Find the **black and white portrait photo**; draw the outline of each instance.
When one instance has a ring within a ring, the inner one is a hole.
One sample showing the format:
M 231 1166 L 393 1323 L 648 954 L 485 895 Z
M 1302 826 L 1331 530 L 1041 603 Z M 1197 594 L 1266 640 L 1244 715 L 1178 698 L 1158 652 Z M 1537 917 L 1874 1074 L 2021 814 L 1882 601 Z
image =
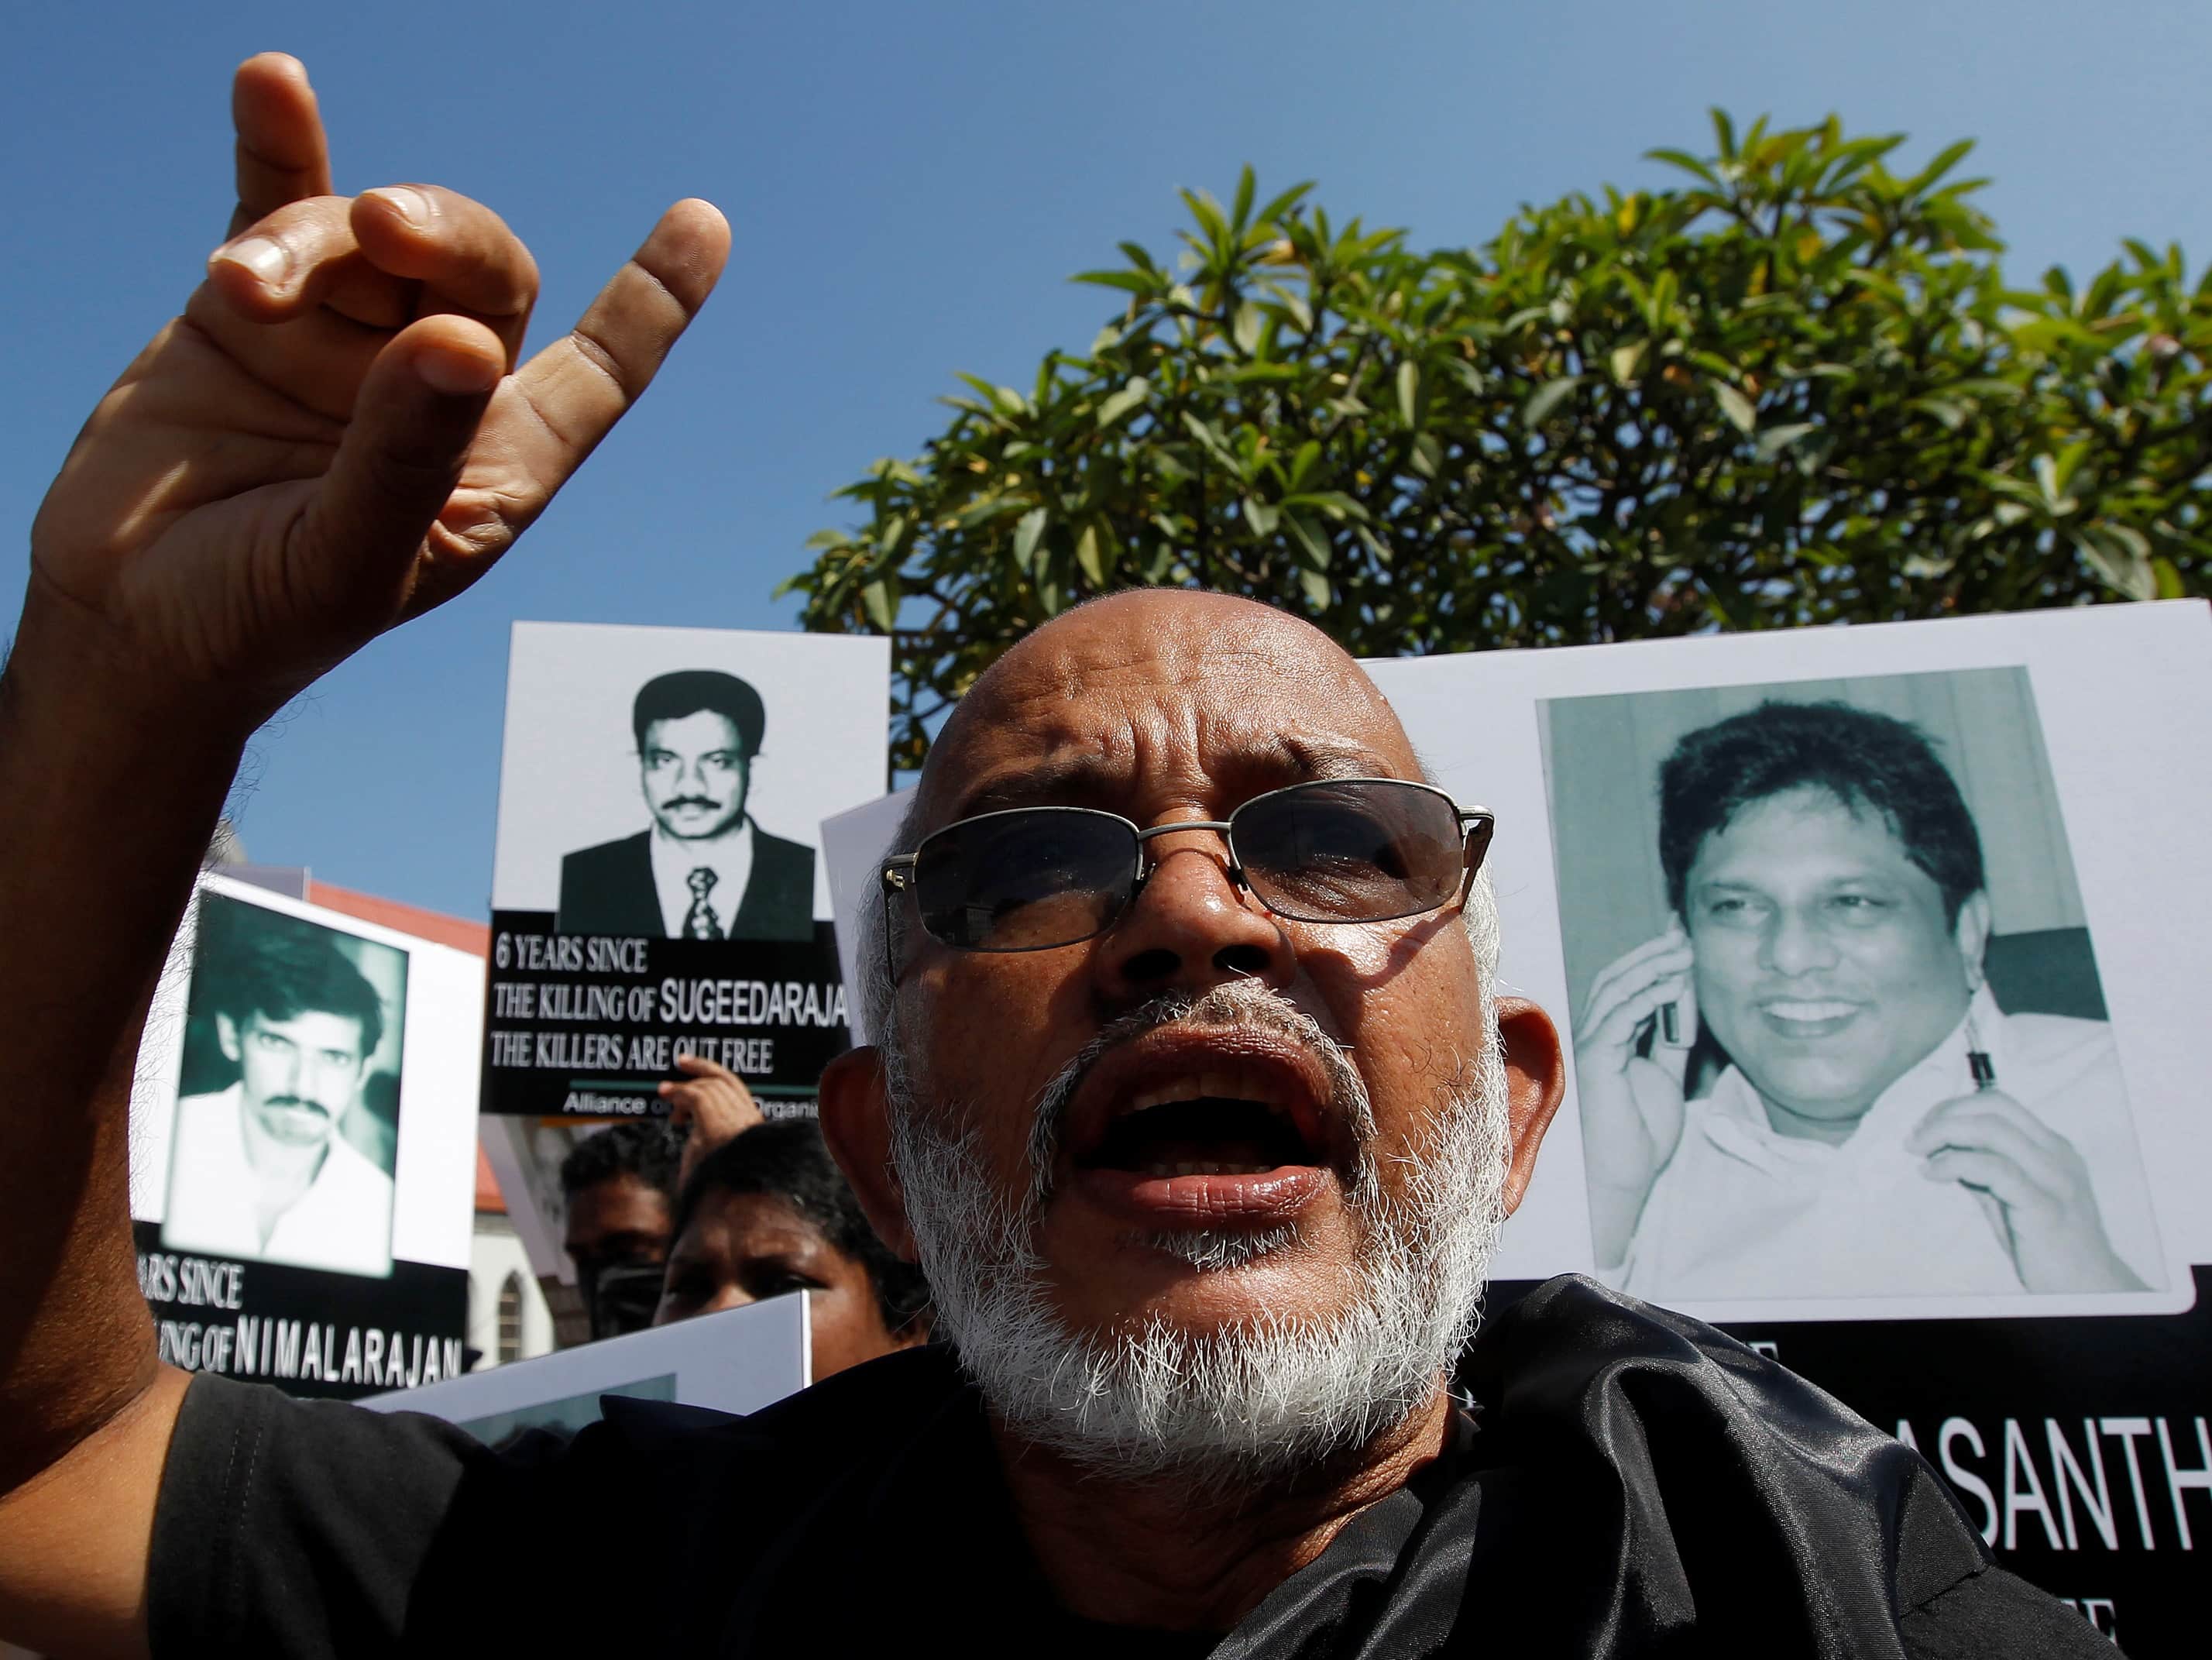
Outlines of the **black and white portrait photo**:
M 519 623 L 512 632 L 493 892 L 494 911 L 541 915 L 558 934 L 777 944 L 811 943 L 832 915 L 817 850 L 821 820 L 883 793 L 889 654 L 882 642 L 848 636 L 600 624 Z
M 562 860 L 556 927 L 560 933 L 718 939 L 808 939 L 813 935 L 814 848 L 761 830 L 748 810 L 757 757 L 761 752 L 766 717 L 758 691 L 736 675 L 708 669 L 685 669 L 655 676 L 635 693 L 630 718 L 641 799 L 650 823 L 635 834 L 569 853 Z
M 409 955 L 400 949 L 213 892 L 202 896 L 185 1022 L 178 1096 L 169 1135 L 166 1203 L 160 1238 L 167 1250 L 380 1277 L 390 1274 Z
M 1560 698 L 1540 704 L 1593 1255 L 1601 1275 L 1662 1304 L 1770 1298 L 2094 1296 L 2159 1289 L 2168 1270 L 2028 674 L 2011 667 Z

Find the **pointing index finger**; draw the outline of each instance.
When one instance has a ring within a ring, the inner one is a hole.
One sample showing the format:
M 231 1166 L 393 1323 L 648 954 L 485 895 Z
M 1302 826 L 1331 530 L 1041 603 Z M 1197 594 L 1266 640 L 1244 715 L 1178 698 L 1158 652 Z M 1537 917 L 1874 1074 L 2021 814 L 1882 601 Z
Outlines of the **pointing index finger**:
M 267 52 L 241 63 L 234 79 L 232 106 L 235 132 L 236 206 L 228 234 L 231 236 L 292 202 L 332 193 L 326 141 L 316 98 L 303 65 L 287 54 Z

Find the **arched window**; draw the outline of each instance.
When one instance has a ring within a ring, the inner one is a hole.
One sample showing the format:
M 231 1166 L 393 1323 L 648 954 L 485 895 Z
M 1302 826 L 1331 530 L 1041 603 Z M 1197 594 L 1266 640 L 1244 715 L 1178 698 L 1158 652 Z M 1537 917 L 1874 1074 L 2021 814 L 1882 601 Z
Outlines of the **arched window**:
M 503 1364 L 520 1359 L 521 1355 L 523 1290 L 520 1273 L 510 1272 L 501 1285 L 497 1302 L 496 1360 Z

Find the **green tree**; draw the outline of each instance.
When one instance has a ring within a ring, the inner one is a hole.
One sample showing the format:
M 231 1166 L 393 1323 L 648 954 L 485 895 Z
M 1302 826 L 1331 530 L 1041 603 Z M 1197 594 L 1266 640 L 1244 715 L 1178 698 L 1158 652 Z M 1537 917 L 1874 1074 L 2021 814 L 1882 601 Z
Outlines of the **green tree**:
M 1909 176 L 1887 168 L 1899 137 L 1846 137 L 1838 124 L 1741 136 L 1716 111 L 1717 155 L 1655 150 L 1683 185 L 1525 209 L 1480 249 L 1411 250 L 1402 232 L 1336 225 L 1301 186 L 1260 204 L 1248 168 L 1228 209 L 1194 192 L 1178 269 L 1124 241 L 1125 266 L 1078 277 L 1127 295 L 1086 354 L 1048 354 L 1027 392 L 969 378 L 949 425 L 915 460 L 880 460 L 844 492 L 866 522 L 812 538 L 813 566 L 793 578 L 809 629 L 892 634 L 896 668 L 894 762 L 916 766 L 939 714 L 1023 633 L 1085 596 L 1139 583 L 1198 586 L 1255 595 L 1312 618 L 1357 654 L 1384 655 L 1951 614 L 2209 592 L 2212 556 L 2204 491 L 2212 453 L 2212 276 L 2191 283 L 2180 251 L 2127 241 L 2125 257 L 2080 286 L 2056 269 L 2028 292 L 2007 288 L 1992 227 L 1951 173 L 1970 147 L 1956 143 Z

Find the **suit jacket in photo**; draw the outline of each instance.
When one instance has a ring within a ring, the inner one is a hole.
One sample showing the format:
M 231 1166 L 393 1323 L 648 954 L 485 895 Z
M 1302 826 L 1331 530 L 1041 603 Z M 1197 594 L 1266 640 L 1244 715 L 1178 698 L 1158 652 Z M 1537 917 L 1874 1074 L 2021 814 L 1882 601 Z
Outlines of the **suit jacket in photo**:
M 563 857 L 556 928 L 561 933 L 647 937 L 667 937 L 650 856 L 650 829 L 629 837 L 574 852 Z M 769 835 L 754 824 L 751 867 L 744 892 L 727 927 L 726 938 L 738 940 L 810 940 L 813 939 L 814 848 Z

